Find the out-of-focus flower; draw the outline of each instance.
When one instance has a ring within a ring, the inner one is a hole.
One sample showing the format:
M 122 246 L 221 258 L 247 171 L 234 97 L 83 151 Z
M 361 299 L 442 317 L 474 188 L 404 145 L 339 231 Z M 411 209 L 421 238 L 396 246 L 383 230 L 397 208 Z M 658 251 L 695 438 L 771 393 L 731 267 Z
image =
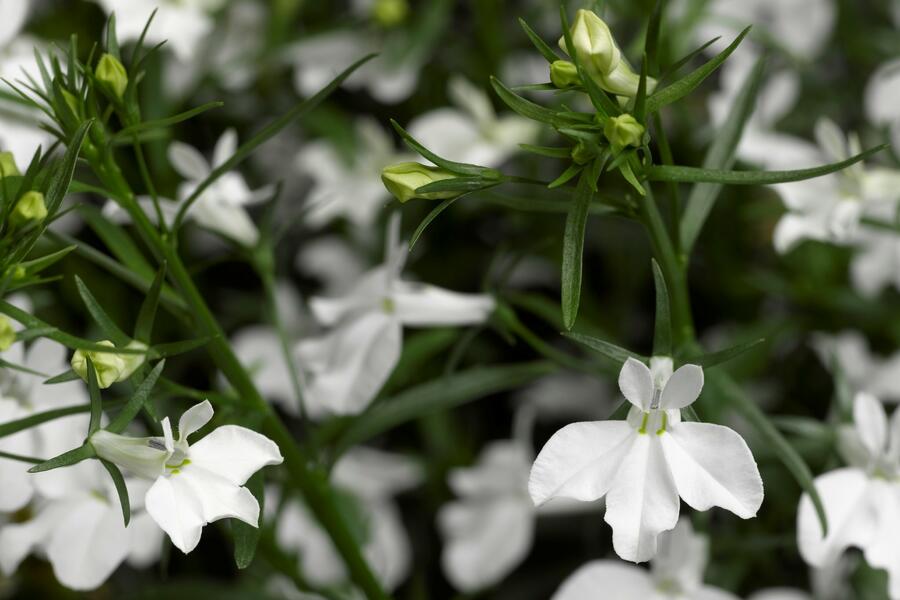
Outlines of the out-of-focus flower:
M 672 600 L 681 599 L 702 600 L 737 600 L 737 596 L 723 590 L 703 584 L 703 575 L 708 559 L 708 539 L 704 536 L 695 534 L 689 520 L 682 518 L 672 530 L 659 537 L 659 551 L 652 561 L 650 570 L 610 560 L 598 560 L 587 563 L 566 579 L 551 600 L 590 600 L 597 597 L 598 590 L 602 590 L 605 597 L 621 600 Z
M 130 495 L 137 500 L 131 502 L 131 518 L 128 528 L 124 525 L 118 497 L 111 480 L 97 461 L 83 461 L 52 474 L 60 482 L 46 493 L 42 487 L 42 497 L 33 504 L 33 513 L 27 521 L 0 526 L 0 570 L 10 576 L 28 554 L 39 553 L 48 559 L 59 582 L 72 590 L 91 590 L 99 587 L 124 560 L 134 567 L 146 567 L 158 560 L 162 547 L 163 534 L 144 509 L 142 498 L 146 483 L 129 478 L 125 480 Z M 33 475 L 38 480 L 52 475 L 48 472 Z
M 651 361 L 652 370 L 632 357 L 624 363 L 619 378 L 619 386 L 626 399 L 633 405 L 626 421 L 601 421 L 570 424 L 554 434 L 541 451 L 532 468 L 529 483 L 530 496 L 538 506 L 555 497 L 567 497 L 588 502 L 606 496 L 606 522 L 613 528 L 613 545 L 618 555 L 627 560 L 643 562 L 656 555 L 658 534 L 676 527 L 680 508 L 679 496 L 694 509 L 703 511 L 715 506 L 724 508 L 745 519 L 755 515 L 763 499 L 762 482 L 754 459 L 744 440 L 731 429 L 719 425 L 681 421 L 680 410 L 697 400 L 703 385 L 703 370 L 695 365 L 684 365 L 674 372 L 671 357 L 654 357 Z
M 4 351 L 10 348 L 16 339 L 16 331 L 8 317 L 4 315 L 0 315 L 0 352 Z
M 280 464 L 283 460 L 277 445 L 265 436 L 244 427 L 229 425 L 219 427 L 191 446 L 186 438 L 207 424 L 213 416 L 213 408 L 207 400 L 185 411 L 178 422 L 178 439 L 174 438 L 168 416 L 162 422 L 164 437 L 134 438 L 100 430 L 91 437 L 91 443 L 100 457 L 111 461 L 142 477 L 156 479 L 145 495 L 146 510 L 157 524 L 168 534 L 173 544 L 186 554 L 194 549 L 200 540 L 203 525 L 224 518 L 235 518 L 258 527 L 259 504 L 244 484 L 251 475 L 265 466 Z
M 607 24 L 591 10 L 579 9 L 569 31 L 574 48 L 567 48 L 564 35 L 559 41 L 559 47 L 570 56 L 576 57 L 593 80 L 603 89 L 614 94 L 631 97 L 636 95 L 640 78 L 632 69 L 621 52 Z M 647 92 L 652 92 L 656 84 L 655 79 L 647 77 Z
M 381 180 L 382 169 L 390 164 L 408 159 L 409 155 L 396 153 L 392 140 L 380 125 L 368 118 L 360 118 L 355 125 L 358 147 L 352 160 L 343 157 L 331 143 L 325 140 L 317 140 L 308 144 L 298 153 L 295 163 L 300 172 L 313 179 L 313 187 L 307 199 L 306 223 L 314 227 L 322 227 L 338 217 L 344 217 L 360 228 L 370 227 L 389 197 Z
M 109 388 L 113 383 L 127 380 L 145 360 L 145 354 L 129 353 L 121 353 L 98 351 L 87 351 L 78 349 L 73 355 L 71 361 L 72 368 L 84 381 L 88 381 L 87 364 L 88 357 L 93 364 L 97 378 L 98 384 L 101 389 Z M 146 345 L 137 341 L 132 341 L 125 347 L 132 350 L 146 350 Z M 106 339 L 97 343 L 115 349 L 114 343 Z
M 316 416 L 327 414 L 356 414 L 366 408 L 386 381 L 399 359 L 402 345 L 402 330 L 404 326 L 420 327 L 477 324 L 488 318 L 495 306 L 493 298 L 485 295 L 463 294 L 430 285 L 405 281 L 399 278 L 408 251 L 399 240 L 399 220 L 393 219 L 389 228 L 385 264 L 368 271 L 348 294 L 335 298 L 314 297 L 310 301 L 310 308 L 318 323 L 333 329 L 322 336 L 301 341 L 296 348 L 297 363 L 304 374 L 304 400 L 309 414 Z
M 15 227 L 23 225 L 30 222 L 39 222 L 44 220 L 48 213 L 44 200 L 43 194 L 36 191 L 28 191 L 17 201 L 13 210 L 9 217 L 9 222 L 11 226 Z
M 368 448 L 358 447 L 351 450 L 338 461 L 334 468 L 331 479 L 334 486 L 343 497 L 342 505 L 355 523 L 362 553 L 387 591 L 395 589 L 408 575 L 411 564 L 410 543 L 392 496 L 417 486 L 423 477 L 418 464 L 403 456 Z M 343 562 L 327 534 L 302 502 L 294 498 L 286 501 L 277 519 L 275 534 L 280 547 L 298 552 L 301 570 L 315 585 L 330 585 L 345 581 L 348 576 Z M 277 505 L 274 489 L 267 492 L 267 510 Z
M 839 432 L 839 448 L 849 465 L 818 476 L 814 482 L 823 504 L 828 524 L 828 534 L 824 535 L 810 497 L 806 493 L 801 497 L 797 518 L 797 541 L 801 556 L 812 566 L 823 567 L 834 564 L 849 547 L 861 548 L 868 565 L 888 571 L 888 594 L 892 600 L 900 599 L 900 563 L 897 551 L 897 541 L 900 537 L 900 487 L 897 483 L 900 472 L 900 411 L 895 411 L 889 422 L 882 403 L 870 394 L 862 392 L 855 395 L 853 410 L 854 426 L 842 426 Z
M 0 179 L 9 176 L 17 176 L 21 174 L 17 166 L 14 155 L 8 151 L 0 152 Z
M 387 166 L 382 171 L 381 179 L 386 189 L 402 203 L 416 198 L 429 199 L 444 199 L 456 197 L 460 192 L 455 191 L 441 192 L 415 193 L 418 188 L 434 182 L 456 178 L 455 174 L 444 169 L 429 166 L 414 162 L 404 162 Z
M 871 351 L 863 335 L 855 331 L 844 331 L 834 335 L 814 334 L 812 344 L 824 366 L 833 371 L 836 366 L 846 379 L 853 391 L 861 391 L 869 393 L 883 400 L 895 402 L 900 401 L 900 351 L 885 357 L 878 356 Z
M 438 108 L 421 115 L 411 121 L 408 129 L 411 135 L 435 154 L 450 160 L 490 167 L 498 167 L 518 151 L 520 143 L 534 143 L 540 131 L 540 124 L 515 114 L 498 116 L 487 94 L 462 77 L 452 77 L 448 85 L 448 94 L 455 107 Z
M 320 282 L 322 295 L 331 296 L 343 295 L 349 291 L 365 272 L 366 266 L 360 252 L 356 251 L 343 237 L 335 235 L 327 235 L 312 239 L 301 247 L 295 259 L 295 266 L 304 275 L 313 277 Z
M 900 154 L 900 109 L 896 100 L 900 93 L 900 59 L 894 59 L 879 66 L 870 78 L 866 87 L 864 99 L 864 106 L 867 119 L 875 125 L 888 127 L 890 139 L 895 153 Z

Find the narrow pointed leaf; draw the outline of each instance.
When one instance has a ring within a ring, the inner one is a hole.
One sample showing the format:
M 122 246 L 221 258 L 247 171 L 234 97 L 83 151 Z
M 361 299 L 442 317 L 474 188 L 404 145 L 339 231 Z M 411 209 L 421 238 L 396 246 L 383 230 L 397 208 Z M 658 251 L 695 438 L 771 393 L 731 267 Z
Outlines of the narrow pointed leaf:
M 534 46 L 550 64 L 559 59 L 559 57 L 553 49 L 528 25 L 524 19 L 519 18 L 519 23 Z
M 659 63 L 658 58 L 658 54 L 660 35 L 660 28 L 665 0 L 656 0 L 652 14 L 648 23 L 644 49 L 645 61 L 648 66 L 647 72 L 653 76 L 657 76 Z
M 672 356 L 672 329 L 670 303 L 668 289 L 662 272 L 657 262 L 653 258 L 652 266 L 656 295 L 656 303 L 653 350 L 654 356 Z
M 493 171 L 477 165 L 452 161 L 439 156 L 429 150 L 404 129 L 397 121 L 391 119 L 391 124 L 397 133 L 410 148 L 439 167 L 458 174 L 474 177 L 482 176 L 487 171 Z
M 163 359 L 155 366 L 137 388 L 122 410 L 118 414 L 114 420 L 106 427 L 106 430 L 115 433 L 119 433 L 124 430 L 127 426 L 137 415 L 144 406 L 152 391 L 165 365 L 165 361 Z
M 28 275 L 34 275 L 51 266 L 66 256 L 78 247 L 74 245 L 71 245 L 54 252 L 33 260 L 23 262 L 19 265 L 23 267 Z
M 698 56 L 707 48 L 719 40 L 722 36 L 716 36 L 690 52 L 667 67 L 661 76 L 661 79 L 666 78 L 675 73 L 697 56 Z
M 207 336 L 200 338 L 156 345 L 152 347 L 150 353 L 153 357 L 162 358 L 178 355 L 204 346 L 213 340 L 216 336 Z
M 29 473 L 37 473 L 72 465 L 82 461 L 96 456 L 94 449 L 88 444 L 83 445 L 59 455 L 36 465 L 28 470 Z
M 563 250 L 561 268 L 562 273 L 561 290 L 561 301 L 563 324 L 566 329 L 570 329 L 574 326 L 577 316 L 581 292 L 583 252 L 588 212 L 593 195 L 590 184 L 590 178 L 583 173 L 575 190 L 573 200 L 566 221 L 563 243 Z
M 133 136 L 142 133 L 153 130 L 165 129 L 182 122 L 190 119 L 207 111 L 225 106 L 223 101 L 213 101 L 172 116 L 155 120 L 145 121 L 125 128 L 115 134 L 112 141 L 131 141 Z
M 718 351 L 691 358 L 689 362 L 705 368 L 709 368 L 731 360 L 754 348 L 765 341 L 764 339 L 757 339 L 752 341 L 743 343 Z
M 151 340 L 152 331 L 155 318 L 158 308 L 160 296 L 165 279 L 166 269 L 166 263 L 163 261 L 141 305 L 136 321 L 134 333 L 134 339 L 138 340 L 144 343 L 149 344 Z
M 634 358 L 643 362 L 648 362 L 648 358 L 606 341 L 595 337 L 573 332 L 561 332 L 563 336 L 579 343 L 595 351 L 601 355 L 611 360 L 619 366 L 625 362 L 628 358 Z
M 99 429 L 102 416 L 102 401 L 95 369 L 91 358 L 86 358 L 87 374 L 91 408 L 88 437 Z
M 645 123 L 647 96 L 647 80 L 648 60 L 645 53 L 642 60 L 639 83 L 634 105 L 634 118 L 641 124 Z
M 117 466 L 113 463 L 103 459 L 99 460 L 109 474 L 115 487 L 119 500 L 123 516 L 125 526 L 128 527 L 130 520 L 130 501 L 126 484 L 123 475 Z
M 430 223 L 436 219 L 439 215 L 462 196 L 462 195 L 447 199 L 446 199 L 428 213 L 418 226 L 411 237 L 409 243 L 409 251 L 412 251 L 413 248 Z
M 30 415 L 21 419 L 6 422 L 0 425 L 0 438 L 34 427 L 46 422 L 75 414 L 79 414 L 90 410 L 90 404 L 83 404 L 54 409 Z
M 51 385 L 63 383 L 80 379 L 77 373 L 70 369 L 62 373 L 47 379 L 42 383 L 45 385 Z
M 79 276 L 75 275 L 75 280 L 78 291 L 87 309 L 106 337 L 112 341 L 117 346 L 126 346 L 131 340 L 112 320 L 98 302 Z

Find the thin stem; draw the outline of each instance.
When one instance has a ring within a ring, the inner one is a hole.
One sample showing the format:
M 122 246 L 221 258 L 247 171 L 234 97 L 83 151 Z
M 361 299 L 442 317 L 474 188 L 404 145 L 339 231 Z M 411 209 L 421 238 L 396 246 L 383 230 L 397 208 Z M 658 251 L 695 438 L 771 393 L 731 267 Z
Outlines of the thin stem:
M 45 462 L 45 460 L 38 458 L 26 456 L 0 451 L 0 458 L 8 459 L 23 462 L 34 464 L 39 464 Z
M 262 267 L 258 266 L 259 273 L 263 286 L 272 323 L 277 333 L 282 354 L 289 371 L 292 387 L 295 397 L 298 413 L 301 419 L 305 416 L 300 374 L 291 351 L 289 337 L 282 320 L 277 302 L 274 277 L 270 270 L 265 272 Z
M 149 173 L 140 142 L 136 133 L 132 139 L 135 153 L 139 170 L 145 186 L 151 197 L 152 201 L 157 217 L 157 222 L 160 229 L 164 234 L 168 234 L 168 227 L 165 221 L 156 190 Z
M 682 256 L 682 246 L 680 237 L 680 225 L 679 221 L 681 210 L 681 204 L 679 188 L 677 182 L 669 182 L 667 186 L 669 193 L 669 207 L 670 227 L 669 229 L 673 246 L 676 252 L 676 256 Z M 653 120 L 660 157 L 664 165 L 674 165 L 674 158 L 663 127 L 660 113 L 656 112 L 653 116 Z

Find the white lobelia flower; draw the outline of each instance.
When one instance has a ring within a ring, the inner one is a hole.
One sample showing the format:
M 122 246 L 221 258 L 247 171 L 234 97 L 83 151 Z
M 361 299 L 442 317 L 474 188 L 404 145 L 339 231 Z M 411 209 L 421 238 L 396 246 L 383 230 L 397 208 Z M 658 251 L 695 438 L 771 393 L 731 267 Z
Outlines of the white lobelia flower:
M 900 93 L 900 59 L 894 59 L 879 66 L 871 76 L 866 87 L 864 99 L 864 106 L 867 119 L 873 124 L 888 128 L 889 136 L 895 153 L 900 154 L 900 108 L 897 104 L 896 99 Z
M 260 234 L 245 208 L 270 198 L 272 191 L 271 185 L 251 191 L 241 174 L 234 172 L 227 172 L 220 176 L 214 183 L 204 190 L 188 210 L 187 218 L 204 228 L 217 233 L 245 246 L 254 246 L 258 240 Z M 221 165 L 235 153 L 238 143 L 237 135 L 234 129 L 227 129 L 219 138 L 214 149 L 211 164 L 195 147 L 176 141 L 169 146 L 168 157 L 174 169 L 187 180 L 178 186 L 177 201 L 159 197 L 160 209 L 167 224 L 172 225 L 179 208 L 200 184 L 213 170 Z M 104 213 L 110 218 L 124 222 L 128 217 L 124 210 L 111 200 L 104 207 Z M 151 198 L 145 196 L 138 198 L 138 203 L 149 218 L 154 221 L 157 215 Z
M 462 77 L 455 76 L 449 80 L 448 94 L 455 107 L 438 108 L 415 118 L 410 122 L 408 130 L 413 137 L 434 153 L 450 160 L 490 167 L 498 167 L 519 149 L 520 143 L 534 143 L 540 130 L 539 123 L 514 114 L 498 117 L 487 94 Z
M 739 434 L 724 426 L 695 422 L 682 422 L 680 410 L 692 404 L 700 394 L 704 381 L 702 368 L 688 363 L 674 372 L 671 357 L 653 357 L 650 368 L 632 357 L 625 361 L 619 376 L 619 386 L 626 399 L 633 405 L 626 420 L 573 423 L 556 432 L 544 446 L 533 465 L 529 482 L 530 495 L 537 506 L 559 496 L 585 501 L 606 497 L 605 521 L 613 528 L 613 547 L 620 557 L 636 562 L 647 561 L 656 554 L 658 534 L 676 527 L 680 508 L 679 496 L 692 508 L 703 511 L 715 506 L 723 507 L 744 519 L 754 517 L 763 500 L 762 482 L 751 452 Z
M 311 142 L 298 153 L 295 163 L 299 171 L 313 180 L 313 186 L 307 201 L 306 223 L 319 229 L 337 218 L 344 217 L 360 228 L 371 227 L 390 196 L 381 180 L 381 172 L 384 167 L 399 161 L 408 160 L 411 156 L 396 152 L 391 137 L 378 123 L 369 118 L 359 118 L 355 124 L 357 150 L 351 159 L 342 156 L 332 144 L 324 139 Z
M 849 330 L 832 335 L 821 333 L 813 334 L 812 345 L 824 366 L 833 372 L 836 365 L 854 391 L 865 391 L 885 401 L 900 402 L 900 350 L 884 358 L 872 352 L 864 336 L 858 332 Z
M 169 536 L 173 544 L 186 554 L 194 549 L 199 542 L 204 525 L 223 518 L 235 518 L 258 527 L 259 504 L 244 484 L 249 477 L 265 466 L 280 464 L 283 460 L 277 445 L 265 436 L 246 428 L 233 425 L 220 426 L 196 443 L 188 445 L 187 437 L 207 424 L 213 416 L 213 408 L 207 400 L 185 411 L 178 422 L 178 439 L 174 438 L 168 416 L 162 422 L 164 437 L 135 438 L 111 433 L 101 429 L 92 435 L 89 441 L 100 457 L 115 463 L 142 477 L 156 480 L 145 494 L 146 511 Z
M 598 590 L 603 590 L 604 597 L 627 600 L 737 600 L 736 596 L 724 590 L 703 584 L 703 575 L 708 559 L 708 539 L 704 536 L 695 534 L 689 520 L 681 518 L 673 530 L 662 535 L 659 539 L 659 552 L 652 561 L 650 570 L 612 560 L 598 560 L 587 563 L 570 576 L 553 595 L 552 600 L 592 600 L 598 597 Z
M 308 414 L 317 417 L 327 414 L 357 414 L 368 406 L 388 378 L 400 357 L 403 326 L 416 327 L 470 325 L 484 322 L 494 310 L 495 302 L 491 296 L 476 294 L 462 294 L 427 284 L 413 283 L 399 278 L 407 252 L 406 246 L 399 241 L 399 219 L 392 219 L 387 240 L 385 263 L 367 272 L 352 290 L 342 297 L 332 298 L 313 297 L 310 301 L 310 308 L 318 323 L 333 328 L 322 336 L 303 340 L 295 348 L 298 364 L 303 374 L 304 398 Z
M 149 484 L 130 478 L 125 479 L 132 498 L 130 524 L 125 527 L 117 494 L 110 478 L 98 461 L 84 461 L 72 466 L 33 475 L 43 492 L 40 498 L 32 503 L 29 519 L 0 527 L 0 570 L 10 576 L 26 556 L 33 553 L 46 557 L 52 565 L 55 576 L 61 584 L 74 590 L 91 590 L 99 587 L 126 560 L 132 567 L 146 567 L 158 560 L 162 547 L 163 533 L 144 509 L 142 495 Z M 58 483 L 48 488 L 40 483 L 51 473 Z
M 814 482 L 823 503 L 828 524 L 828 533 L 824 536 L 811 500 L 806 493 L 801 497 L 797 518 L 797 542 L 800 553 L 806 562 L 815 567 L 831 566 L 850 547 L 860 548 L 871 567 L 887 570 L 888 576 L 888 594 L 892 600 L 900 600 L 900 553 L 897 548 L 900 537 L 900 425 L 900 411 L 895 411 L 889 422 L 880 400 L 867 393 L 858 393 L 854 399 L 853 414 L 854 426 L 843 426 L 839 431 L 839 448 L 850 466 L 836 469 L 817 477 Z
M 358 447 L 351 450 L 336 463 L 331 478 L 333 484 L 343 497 L 342 504 L 357 526 L 355 530 L 364 556 L 381 582 L 389 591 L 394 589 L 408 576 L 412 560 L 410 543 L 392 496 L 417 486 L 423 477 L 420 466 L 407 457 L 364 447 Z M 280 547 L 298 552 L 301 570 L 315 585 L 332 585 L 346 581 L 348 577 L 345 566 L 329 537 L 300 499 L 292 498 L 286 501 L 277 517 L 276 538 Z M 276 491 L 271 489 L 267 493 L 267 511 L 278 505 Z
M 7 368 L 0 370 L 0 424 L 24 418 L 49 410 L 88 403 L 88 394 L 82 381 L 74 381 L 53 385 L 43 385 L 44 376 Z M 82 441 L 89 417 L 85 414 L 74 414 L 0 438 L 0 450 L 26 456 L 55 456 L 72 447 L 69 433 L 75 432 L 82 437 L 74 443 Z M 39 373 L 53 374 L 67 371 L 66 348 L 48 339 L 42 338 L 37 340 L 26 349 L 23 342 L 17 342 L 4 352 L 4 360 Z M 0 458 L 0 511 L 14 511 L 26 505 L 35 494 L 37 479 L 27 472 L 27 465 L 18 461 Z M 41 480 L 47 485 L 54 480 L 54 470 Z

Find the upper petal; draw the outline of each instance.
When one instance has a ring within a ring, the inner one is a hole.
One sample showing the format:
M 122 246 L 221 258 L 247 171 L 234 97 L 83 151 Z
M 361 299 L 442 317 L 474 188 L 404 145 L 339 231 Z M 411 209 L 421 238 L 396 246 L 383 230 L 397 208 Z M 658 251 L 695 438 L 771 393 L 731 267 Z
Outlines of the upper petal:
M 637 567 L 610 560 L 597 560 L 585 564 L 568 577 L 552 597 L 552 600 L 597 600 L 599 590 L 603 590 L 604 597 L 619 600 L 646 600 L 654 597 L 655 587 L 647 572 Z
M 636 562 L 643 562 L 652 558 L 656 552 L 659 533 L 673 529 L 677 524 L 680 506 L 677 490 L 657 436 L 653 433 L 637 434 L 606 498 L 607 509 L 604 520 L 613 528 L 613 543 L 616 553 L 623 559 Z
M 201 153 L 194 147 L 181 142 L 175 141 L 169 146 L 168 153 L 169 160 L 173 168 L 186 179 L 200 181 L 206 178 L 210 171 L 209 165 Z
M 887 419 L 884 408 L 880 401 L 869 393 L 862 392 L 855 394 L 853 408 L 853 418 L 855 427 L 859 435 L 860 440 L 873 458 L 881 456 L 886 449 L 887 437 Z
M 205 425 L 212 419 L 214 412 L 211 403 L 207 400 L 204 401 L 191 407 L 183 413 L 179 419 L 178 427 L 179 441 L 185 441 L 189 435 L 197 431 Z
M 624 421 L 577 422 L 566 426 L 555 433 L 544 446 L 532 465 L 528 487 L 533 502 L 538 506 L 557 496 L 568 497 L 584 501 L 596 500 L 608 492 L 622 463 L 636 436 L 634 430 Z
M 191 446 L 189 457 L 192 465 L 196 465 L 214 473 L 239 486 L 244 484 L 251 475 L 265 466 L 280 464 L 283 458 L 277 445 L 267 437 L 247 428 L 235 425 L 226 425 L 217 428 L 202 439 Z
M 225 163 L 236 151 L 238 146 L 238 139 L 237 134 L 234 128 L 229 128 L 225 130 L 217 141 L 214 149 L 212 163 L 214 168 L 218 167 Z
M 704 376 L 702 368 L 693 364 L 685 364 L 675 371 L 668 380 L 661 394 L 659 408 L 663 410 L 681 409 L 693 403 L 700 395 L 704 382 Z
M 694 509 L 704 511 L 714 506 L 719 506 L 745 519 L 755 516 L 763 500 L 763 485 L 756 463 L 750 450 L 741 436 L 728 427 L 706 423 L 682 422 L 670 426 L 667 432 L 662 433 L 659 437 L 679 495 Z
M 465 325 L 483 323 L 495 308 L 495 301 L 491 296 L 480 294 L 464 294 L 426 284 L 396 281 L 391 296 L 394 303 L 394 309 L 397 316 L 404 325 L 411 326 Z
M 635 406 L 646 412 L 650 409 L 654 393 L 654 381 L 650 370 L 642 361 L 629 357 L 623 365 L 619 375 L 618 381 L 620 389 L 625 398 Z

